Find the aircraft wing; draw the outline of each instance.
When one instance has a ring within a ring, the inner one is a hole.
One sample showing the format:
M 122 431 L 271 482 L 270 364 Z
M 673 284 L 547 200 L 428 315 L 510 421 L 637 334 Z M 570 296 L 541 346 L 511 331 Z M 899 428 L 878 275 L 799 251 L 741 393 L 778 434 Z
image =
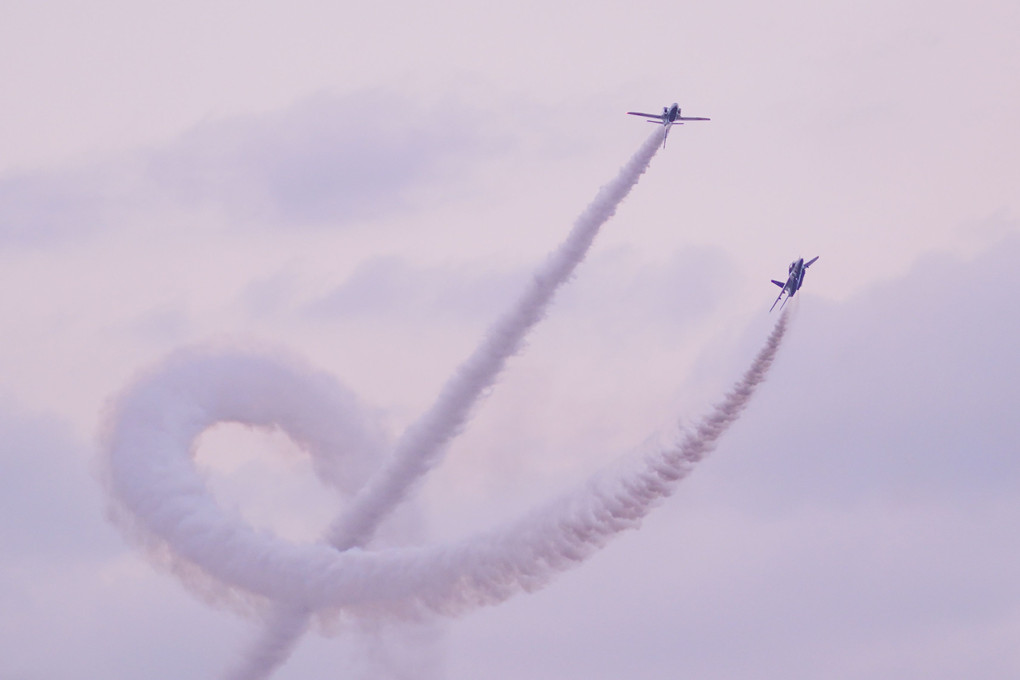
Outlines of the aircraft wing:
M 627 112 L 628 115 L 632 115 L 641 116 L 648 118 L 652 118 L 657 119 L 661 121 L 664 117 L 660 114 L 651 114 L 636 112 Z
M 787 294 L 789 287 L 789 281 L 784 283 L 773 279 L 772 282 L 776 285 L 781 288 L 781 290 L 778 296 L 770 309 L 770 313 L 774 308 L 783 298 L 784 294 Z M 787 299 L 789 299 L 789 295 L 787 295 Z M 785 306 L 785 300 L 783 304 Z
M 712 119 L 705 117 L 678 117 L 677 121 L 678 120 L 691 121 L 708 121 Z
M 815 262 L 815 261 L 819 259 L 819 256 L 817 256 L 812 259 L 804 264 L 805 269 Z

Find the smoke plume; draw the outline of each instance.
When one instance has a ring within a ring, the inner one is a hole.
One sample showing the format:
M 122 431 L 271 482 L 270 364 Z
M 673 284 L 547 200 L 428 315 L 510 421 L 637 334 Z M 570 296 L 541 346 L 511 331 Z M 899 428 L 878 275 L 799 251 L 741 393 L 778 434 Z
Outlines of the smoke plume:
M 354 395 L 333 379 L 290 358 L 235 350 L 179 352 L 131 386 L 119 401 L 110 424 L 104 462 L 112 516 L 153 558 L 169 567 L 204 597 L 268 616 L 261 635 L 227 677 L 236 680 L 264 679 L 286 660 L 314 612 L 339 609 L 359 615 L 412 619 L 425 613 L 455 614 L 541 587 L 559 572 L 585 559 L 616 534 L 637 524 L 712 447 L 743 409 L 770 366 L 787 326 L 784 313 L 746 374 L 700 424 L 677 443 L 643 459 L 600 473 L 576 490 L 510 524 L 452 544 L 373 551 L 367 548 L 381 521 L 403 502 L 466 424 L 481 396 L 497 379 L 508 360 L 520 350 L 526 334 L 542 319 L 553 297 L 583 259 L 598 232 L 638 180 L 658 148 L 659 133 L 652 135 L 612 182 L 603 187 L 568 236 L 535 275 L 519 301 L 492 326 L 479 347 L 443 387 L 434 405 L 402 434 L 383 468 L 367 477 L 365 458 L 379 460 L 387 448 L 378 428 Z M 331 526 L 322 544 L 294 544 L 251 527 L 216 504 L 193 462 L 194 441 L 204 430 L 222 421 L 283 430 L 314 458 L 316 471 L 325 483 L 354 494 L 344 513 Z
M 603 187 L 579 218 L 565 240 L 536 273 L 514 306 L 494 323 L 475 352 L 462 364 L 444 386 L 432 407 L 406 430 L 396 445 L 392 459 L 358 494 L 351 505 L 332 525 L 325 540 L 339 551 L 367 543 L 386 514 L 400 504 L 410 491 L 438 461 L 449 443 L 464 426 L 481 395 L 495 382 L 508 360 L 520 350 L 526 335 L 543 317 L 556 292 L 571 276 L 588 252 L 599 230 L 615 213 L 618 206 L 640 179 L 658 149 L 658 133 L 651 135 L 613 181 Z M 228 680 L 258 680 L 269 676 L 272 669 L 283 663 L 306 628 L 310 612 L 303 613 L 294 607 L 284 606 L 275 613 L 240 664 L 228 674 Z

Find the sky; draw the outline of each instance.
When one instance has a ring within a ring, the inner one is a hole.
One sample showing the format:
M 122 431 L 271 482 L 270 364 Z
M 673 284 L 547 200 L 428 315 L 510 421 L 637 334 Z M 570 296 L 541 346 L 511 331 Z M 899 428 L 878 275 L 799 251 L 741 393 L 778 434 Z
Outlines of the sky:
M 1018 443 L 1020 250 L 1019 7 L 1013 2 L 662 3 L 387 3 L 357 8 L 323 2 L 7 3 L 0 33 L 0 319 L 0 677 L 18 679 L 219 677 L 260 629 L 256 621 L 202 600 L 148 559 L 108 521 L 99 464 L 113 405 L 135 379 L 181 347 L 266 348 L 292 355 L 347 387 L 392 441 L 424 411 L 596 195 L 652 132 L 625 111 L 655 111 L 673 102 L 710 121 L 677 127 L 446 456 L 412 499 L 416 542 L 429 546 L 497 526 L 554 499 L 620 457 L 658 445 L 677 424 L 695 424 L 747 367 L 775 320 L 768 312 L 790 259 L 819 256 L 789 308 L 790 328 L 767 380 L 715 451 L 641 525 L 538 591 L 426 625 L 371 621 L 309 632 L 274 678 L 707 678 L 1016 677 L 1020 669 Z M 194 456 L 218 501 L 260 527 L 296 541 L 315 541 L 338 509 L 307 458 L 287 436 L 222 424 L 203 434 Z

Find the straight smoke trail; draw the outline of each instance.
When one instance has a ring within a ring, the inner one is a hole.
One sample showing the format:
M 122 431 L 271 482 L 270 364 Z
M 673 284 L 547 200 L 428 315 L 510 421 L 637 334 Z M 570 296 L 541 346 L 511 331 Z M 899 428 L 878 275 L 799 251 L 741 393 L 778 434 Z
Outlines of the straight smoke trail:
M 507 526 L 451 544 L 375 551 L 354 548 L 341 552 L 321 544 L 297 545 L 257 531 L 221 510 L 205 490 L 190 458 L 189 443 L 205 422 L 228 414 L 240 421 L 260 425 L 278 424 L 294 437 L 306 434 L 311 452 L 325 450 L 324 443 L 336 444 L 341 434 L 349 444 L 362 438 L 355 407 L 341 414 L 342 426 L 293 413 L 296 405 L 322 414 L 343 399 L 320 400 L 343 393 L 264 357 L 211 355 L 193 357 L 183 381 L 179 364 L 140 383 L 124 408 L 127 412 L 112 433 L 110 471 L 112 489 L 156 541 L 224 587 L 304 610 L 342 608 L 357 612 L 405 618 L 422 612 L 457 614 L 479 606 L 497 604 L 519 592 L 537 590 L 562 571 L 586 559 L 618 533 L 633 528 L 710 452 L 724 432 L 738 417 L 768 373 L 786 331 L 788 315 L 784 312 L 749 368 L 724 398 L 680 442 L 627 466 L 603 472 L 575 491 Z M 147 447 L 145 458 L 130 455 L 144 439 Z M 293 395 L 280 400 L 281 384 Z M 212 383 L 203 379 L 211 371 L 219 373 Z M 223 389 L 224 384 L 246 390 Z
M 521 349 L 525 336 L 543 317 L 556 292 L 565 284 L 585 257 L 601 227 L 609 220 L 646 170 L 659 147 L 657 131 L 642 146 L 622 169 L 614 180 L 601 188 L 593 201 L 577 220 L 567 238 L 536 273 L 524 293 L 514 306 L 492 326 L 477 349 L 455 372 L 442 389 L 433 406 L 406 430 L 396 445 L 392 461 L 359 492 L 349 508 L 330 528 L 326 540 L 340 551 L 365 544 L 386 515 L 403 500 L 416 483 L 436 464 L 449 443 L 463 428 L 480 397 L 496 380 L 509 359 Z

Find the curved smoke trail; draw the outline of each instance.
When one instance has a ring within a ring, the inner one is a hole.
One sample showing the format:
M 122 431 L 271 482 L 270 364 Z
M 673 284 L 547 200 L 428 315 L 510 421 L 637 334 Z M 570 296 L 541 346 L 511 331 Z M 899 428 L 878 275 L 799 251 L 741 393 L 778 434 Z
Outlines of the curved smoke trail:
M 182 351 L 133 385 L 120 400 L 108 436 L 106 474 L 115 518 L 152 554 L 165 560 L 194 587 L 212 597 L 274 608 L 262 636 L 231 678 L 265 677 L 286 659 L 313 612 L 330 609 L 404 617 L 422 612 L 457 613 L 541 587 L 561 571 L 585 559 L 621 531 L 632 528 L 693 468 L 737 417 L 767 373 L 786 330 L 787 315 L 782 313 L 766 344 L 742 378 L 718 405 L 680 442 L 628 466 L 601 473 L 575 491 L 509 525 L 452 544 L 374 551 L 364 549 L 379 523 L 438 460 L 448 443 L 462 428 L 483 391 L 490 386 L 587 251 L 598 230 L 641 175 L 658 146 L 655 134 L 577 222 L 570 236 L 536 276 L 520 302 L 494 326 L 476 352 L 447 383 L 434 406 L 398 442 L 392 461 L 357 492 L 347 513 L 331 527 L 326 544 L 294 544 L 252 528 L 217 505 L 192 461 L 194 440 L 211 425 L 226 421 L 282 429 L 313 456 L 316 471 L 325 482 L 350 492 L 366 477 L 358 455 L 378 455 L 385 447 L 378 429 L 352 394 L 330 378 L 292 361 L 250 352 Z
M 583 486 L 511 524 L 465 540 L 447 548 L 423 549 L 415 558 L 423 576 L 431 576 L 431 582 L 415 594 L 429 609 L 454 614 L 475 606 L 496 604 L 521 591 L 534 591 L 549 582 L 552 577 L 589 557 L 618 533 L 635 527 L 657 504 L 674 492 L 678 484 L 715 446 L 721 436 L 739 416 L 769 371 L 788 327 L 788 314 L 783 312 L 749 368 L 719 403 L 675 444 L 631 462 L 607 469 L 589 479 Z
M 727 394 L 681 441 L 625 467 L 604 471 L 573 492 L 511 524 L 452 544 L 372 551 L 356 548 L 341 552 L 323 544 L 295 544 L 255 530 L 219 508 L 208 492 L 190 456 L 191 441 L 211 419 L 230 419 L 257 425 L 278 425 L 295 438 L 301 437 L 313 454 L 342 434 L 346 445 L 364 438 L 355 406 L 339 415 L 341 426 L 327 426 L 319 433 L 307 429 L 309 421 L 291 409 L 295 403 L 323 413 L 338 402 L 313 399 L 344 394 L 335 384 L 329 390 L 267 356 L 205 353 L 174 361 L 138 384 L 127 396 L 110 439 L 109 479 L 114 497 L 139 520 L 136 528 L 151 547 L 165 547 L 225 588 L 300 609 L 345 608 L 403 617 L 420 610 L 451 614 L 503 601 L 519 591 L 532 591 L 605 545 L 615 534 L 634 527 L 707 454 L 742 411 L 771 366 L 788 325 L 785 311 L 747 371 Z M 292 392 L 292 398 L 280 400 L 281 383 Z M 134 455 L 144 445 L 145 456 Z M 179 378 L 183 366 L 189 376 Z M 236 387 L 248 389 L 242 397 Z
M 567 238 L 537 273 L 516 305 L 492 327 L 480 346 L 445 385 L 433 407 L 406 431 L 398 442 L 390 463 L 369 481 L 355 497 L 347 511 L 334 522 L 326 536 L 327 543 L 341 551 L 366 544 L 387 514 L 400 504 L 414 486 L 438 460 L 451 440 L 462 429 L 479 398 L 495 381 L 508 359 L 519 351 L 525 336 L 543 316 L 556 291 L 567 281 L 585 256 L 599 230 L 638 181 L 658 149 L 658 132 L 652 134 L 611 183 L 603 187 L 584 213 L 579 217 Z M 306 626 L 313 607 L 303 607 L 288 601 L 278 606 L 252 650 L 228 676 L 234 680 L 251 680 L 267 677 L 290 653 Z M 218 421 L 214 415 L 213 420 L 201 420 L 180 431 L 193 436 Z M 139 528 L 139 521 L 127 520 L 140 535 L 160 534 L 151 527 Z M 175 561 L 188 563 L 196 560 L 187 551 L 177 550 Z M 111 453 L 111 489 L 117 494 L 115 458 Z M 125 499 L 131 496 L 126 494 L 118 499 L 128 510 L 128 516 L 140 510 Z M 273 420 L 264 424 L 287 428 L 284 423 Z M 120 415 L 120 420 L 132 420 L 126 409 Z M 160 553 L 171 554 L 170 546 L 163 545 Z M 135 446 L 145 447 L 143 442 L 134 442 Z M 192 573 L 196 570 L 180 568 Z

